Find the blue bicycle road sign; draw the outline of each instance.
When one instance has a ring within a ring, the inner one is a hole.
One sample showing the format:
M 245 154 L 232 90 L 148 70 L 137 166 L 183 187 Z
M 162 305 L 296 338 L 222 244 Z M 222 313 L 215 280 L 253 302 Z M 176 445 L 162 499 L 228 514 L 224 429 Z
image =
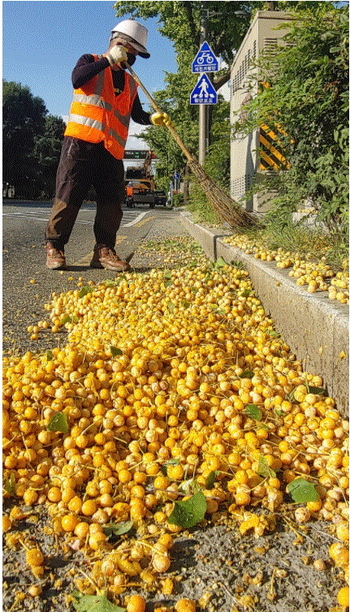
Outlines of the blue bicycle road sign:
M 200 72 L 215 72 L 219 70 L 219 64 L 217 59 L 211 48 L 207 42 L 203 42 L 195 58 L 192 63 L 192 67 L 191 71 L 195 73 Z
M 216 104 L 218 100 L 217 93 L 213 85 L 206 74 L 204 72 L 199 78 L 197 83 L 195 87 L 192 91 L 190 95 L 190 104 L 194 105 L 197 104 Z

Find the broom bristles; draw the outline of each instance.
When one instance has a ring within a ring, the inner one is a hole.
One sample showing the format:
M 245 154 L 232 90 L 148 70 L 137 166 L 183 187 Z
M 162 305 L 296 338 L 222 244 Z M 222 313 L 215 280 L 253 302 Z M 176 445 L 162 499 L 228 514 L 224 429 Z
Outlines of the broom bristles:
M 193 173 L 198 180 L 200 185 L 214 209 L 223 220 L 232 228 L 252 226 L 258 224 L 258 219 L 253 215 L 245 210 L 221 188 L 206 174 L 201 166 L 193 158 L 189 161 L 189 165 Z

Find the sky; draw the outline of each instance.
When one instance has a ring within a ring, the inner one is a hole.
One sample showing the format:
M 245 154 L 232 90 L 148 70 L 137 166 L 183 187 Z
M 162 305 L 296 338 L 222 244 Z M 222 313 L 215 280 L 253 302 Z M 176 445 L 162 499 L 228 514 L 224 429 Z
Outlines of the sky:
M 42 98 L 50 114 L 67 118 L 72 97 L 71 73 L 80 56 L 86 53 L 100 54 L 107 51 L 111 31 L 120 20 L 130 18 L 128 14 L 120 18 L 115 17 L 114 1 L 96 0 L 77 1 L 73 0 L 30 1 L 23 0 L 3 0 L 2 5 L 2 20 L 3 56 L 2 75 L 4 80 L 17 82 L 29 87 L 33 95 Z M 177 72 L 175 53 L 171 41 L 160 34 L 156 17 L 148 20 L 136 19 L 149 29 L 147 48 L 151 55 L 148 60 L 138 57 L 133 67 L 143 83 L 151 93 L 164 88 L 164 80 L 165 72 Z M 131 135 L 141 133 L 141 126 L 132 122 L 129 133 L 127 148 L 147 148 Z M 149 111 L 149 104 L 142 91 L 138 91 L 145 111 Z

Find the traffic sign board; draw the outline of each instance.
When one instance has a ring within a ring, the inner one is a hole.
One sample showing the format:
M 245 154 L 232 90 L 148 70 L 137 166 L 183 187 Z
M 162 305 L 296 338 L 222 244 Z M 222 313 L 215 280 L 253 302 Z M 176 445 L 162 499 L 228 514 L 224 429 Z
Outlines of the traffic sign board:
M 148 152 L 147 150 L 125 150 L 124 153 L 124 159 L 146 159 Z
M 219 70 L 219 66 L 218 61 L 216 57 L 211 48 L 207 42 L 203 42 L 192 64 L 192 72 L 196 73 L 199 72 L 215 72 Z
M 141 150 L 131 150 L 126 149 L 124 152 L 124 158 L 125 160 L 130 159 L 145 159 L 149 157 L 153 160 L 153 159 L 157 159 L 157 156 L 151 151 L 143 149 Z
M 199 78 L 197 84 L 191 93 L 190 98 L 190 104 L 216 104 L 218 100 L 217 93 L 213 85 L 206 74 L 204 72 Z

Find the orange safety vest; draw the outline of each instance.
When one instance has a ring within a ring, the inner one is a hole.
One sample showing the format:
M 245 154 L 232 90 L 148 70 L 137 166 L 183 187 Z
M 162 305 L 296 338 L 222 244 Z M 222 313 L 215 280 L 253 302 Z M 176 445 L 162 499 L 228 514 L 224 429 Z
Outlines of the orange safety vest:
M 137 93 L 137 84 L 129 74 L 125 72 L 125 79 L 124 90 L 116 98 L 115 94 L 111 69 L 105 69 L 90 80 L 83 87 L 74 90 L 73 99 L 64 136 L 72 136 L 93 143 L 103 142 L 106 149 L 117 159 L 123 159 L 132 107 Z M 100 56 L 94 55 L 95 62 Z

